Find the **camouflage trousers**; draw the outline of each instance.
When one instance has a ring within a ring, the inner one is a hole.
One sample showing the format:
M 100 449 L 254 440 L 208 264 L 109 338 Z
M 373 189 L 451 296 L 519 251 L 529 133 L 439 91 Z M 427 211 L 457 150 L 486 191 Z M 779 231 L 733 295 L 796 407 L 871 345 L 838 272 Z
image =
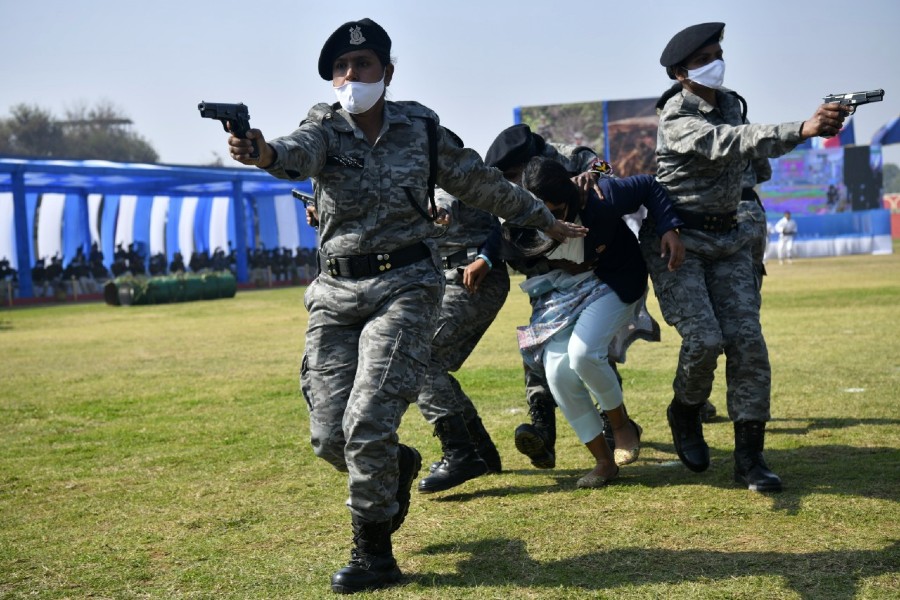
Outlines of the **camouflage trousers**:
M 454 269 L 445 271 L 446 285 L 437 326 L 431 345 L 431 357 L 425 383 L 417 401 L 419 407 L 426 420 L 432 424 L 442 417 L 459 414 L 470 420 L 478 413 L 472 402 L 451 373 L 460 369 L 489 327 L 504 304 L 510 290 L 510 278 L 504 263 L 490 270 L 475 294 L 470 294 L 462 284 L 462 273 Z
M 710 396 L 719 355 L 724 351 L 726 359 L 726 397 L 729 416 L 733 421 L 768 421 L 770 417 L 771 374 L 768 353 L 760 322 L 761 299 L 758 274 L 755 268 L 750 244 L 743 243 L 738 232 L 723 235 L 717 247 L 715 235 L 699 234 L 695 241 L 693 230 L 683 231 L 682 236 L 687 250 L 684 264 L 674 272 L 667 271 L 667 259 L 660 258 L 659 238 L 644 229 L 641 233 L 641 246 L 663 317 L 667 323 L 675 327 L 683 339 L 673 386 L 675 400 L 688 405 L 702 405 Z
M 768 244 L 768 232 L 765 212 L 761 205 L 755 200 L 743 200 L 738 204 L 737 213 L 738 229 L 741 237 L 745 238 L 750 248 L 754 267 L 754 271 L 757 282 L 757 286 L 761 289 L 766 272 L 764 263 L 766 251 Z
M 409 403 L 415 401 L 424 382 L 432 338 L 444 283 L 443 275 L 434 262 L 425 260 L 388 273 L 356 280 L 320 274 L 308 288 L 305 297 L 309 318 L 300 384 L 309 409 L 311 442 L 315 454 L 349 475 L 349 496 L 347 504 L 353 514 L 365 520 L 377 522 L 390 519 L 399 510 L 395 499 L 398 483 L 398 428 Z

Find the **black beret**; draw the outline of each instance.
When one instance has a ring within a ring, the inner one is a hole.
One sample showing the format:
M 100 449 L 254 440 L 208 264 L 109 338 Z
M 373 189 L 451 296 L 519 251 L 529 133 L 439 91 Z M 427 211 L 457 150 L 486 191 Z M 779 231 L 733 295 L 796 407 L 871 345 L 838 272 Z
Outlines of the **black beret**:
M 348 22 L 336 29 L 326 41 L 321 50 L 318 65 L 318 70 L 321 77 L 327 81 L 332 81 L 332 69 L 335 59 L 348 52 L 357 50 L 370 49 L 374 51 L 385 67 L 390 63 L 391 40 L 386 31 L 379 25 L 370 19 L 366 18 L 360 20 Z
M 683 62 L 696 51 L 703 47 L 717 42 L 721 40 L 725 24 L 720 22 L 711 22 L 690 26 L 677 33 L 667 44 L 660 57 L 660 64 L 666 68 L 670 78 L 674 79 L 673 68 Z
M 545 143 L 542 137 L 532 132 L 527 124 L 516 124 L 502 131 L 490 146 L 485 156 L 485 164 L 504 171 L 514 166 L 526 163 L 533 157 L 539 155 L 542 151 Z

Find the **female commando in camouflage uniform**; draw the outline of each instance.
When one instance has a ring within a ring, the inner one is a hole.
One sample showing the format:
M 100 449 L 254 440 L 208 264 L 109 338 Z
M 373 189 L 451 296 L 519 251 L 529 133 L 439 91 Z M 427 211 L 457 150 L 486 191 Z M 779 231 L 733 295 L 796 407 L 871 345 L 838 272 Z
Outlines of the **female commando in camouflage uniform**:
M 259 130 L 250 130 L 248 139 L 228 138 L 232 157 L 244 164 L 255 165 L 282 179 L 314 179 L 320 238 L 320 273 L 304 295 L 309 318 L 300 383 L 310 411 L 311 441 L 315 454 L 349 475 L 349 499 L 354 543 L 349 564 L 332 577 L 332 589 L 343 594 L 381 587 L 398 581 L 402 575 L 392 554 L 391 535 L 402 523 L 409 507 L 410 487 L 422 463 L 418 451 L 398 443 L 397 429 L 408 404 L 415 401 L 422 385 L 445 281 L 433 239 L 434 225 L 426 208 L 434 182 L 461 199 L 512 221 L 544 230 L 557 239 L 583 235 L 584 228 L 557 221 L 537 198 L 504 180 L 497 170 L 486 168 L 475 151 L 461 147 L 453 134 L 439 126 L 436 114 L 418 103 L 385 101 L 385 89 L 391 82 L 395 67 L 390 60 L 391 40 L 382 27 L 367 18 L 341 25 L 324 44 L 318 63 L 320 77 L 331 82 L 340 103 L 315 105 L 295 132 L 267 142 Z
M 700 411 L 710 394 L 718 356 L 723 350 L 726 356 L 727 405 L 735 435 L 735 481 L 755 491 L 779 491 L 782 485 L 779 477 L 769 469 L 763 457 L 765 423 L 770 419 L 771 375 L 768 354 L 760 323 L 760 289 L 752 255 L 752 238 L 739 228 L 738 210 L 748 165 L 755 160 L 781 156 L 809 137 L 837 134 L 845 117 L 838 104 L 823 104 L 807 121 L 768 125 L 744 123 L 740 100 L 722 85 L 725 73 L 720 42 L 724 23 L 705 23 L 689 27 L 673 36 L 659 59 L 670 78 L 680 82 L 661 98 L 657 150 L 659 182 L 666 188 L 684 224 L 681 235 L 687 254 L 682 269 L 672 273 L 659 258 L 659 237 L 654 233 L 652 219 L 645 221 L 639 238 L 663 316 L 681 334 L 682 344 L 673 385 L 674 397 L 667 412 L 677 455 L 688 468 L 699 473 L 710 467 L 709 449 L 703 437 Z

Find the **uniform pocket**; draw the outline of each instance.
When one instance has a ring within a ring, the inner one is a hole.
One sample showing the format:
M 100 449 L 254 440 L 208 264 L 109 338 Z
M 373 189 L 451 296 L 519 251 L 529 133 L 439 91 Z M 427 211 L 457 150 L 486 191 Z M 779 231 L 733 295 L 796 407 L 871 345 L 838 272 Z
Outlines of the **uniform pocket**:
M 380 379 L 380 387 L 389 392 L 406 398 L 408 402 L 414 402 L 424 382 L 428 362 L 430 355 L 430 343 L 404 332 L 400 331 L 397 335 L 391 350 L 389 359 Z
M 662 272 L 655 283 L 655 290 L 662 314 L 667 324 L 674 326 L 681 321 L 697 314 L 701 310 L 698 304 L 703 299 L 708 297 L 708 293 L 700 281 L 696 281 L 692 278 L 676 271 L 676 272 Z

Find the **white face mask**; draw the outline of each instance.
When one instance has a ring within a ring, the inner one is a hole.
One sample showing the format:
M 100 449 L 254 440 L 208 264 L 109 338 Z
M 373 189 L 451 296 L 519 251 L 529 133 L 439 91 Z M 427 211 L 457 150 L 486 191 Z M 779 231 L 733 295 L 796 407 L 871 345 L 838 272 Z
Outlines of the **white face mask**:
M 717 59 L 697 69 L 687 71 L 687 78 L 696 83 L 712 89 L 718 89 L 722 87 L 724 81 L 725 65 L 723 60 Z
M 365 112 L 372 108 L 383 94 L 385 88 L 383 75 L 382 79 L 377 83 L 348 82 L 341 86 L 333 88 L 338 101 L 345 110 L 352 114 L 360 114 Z

